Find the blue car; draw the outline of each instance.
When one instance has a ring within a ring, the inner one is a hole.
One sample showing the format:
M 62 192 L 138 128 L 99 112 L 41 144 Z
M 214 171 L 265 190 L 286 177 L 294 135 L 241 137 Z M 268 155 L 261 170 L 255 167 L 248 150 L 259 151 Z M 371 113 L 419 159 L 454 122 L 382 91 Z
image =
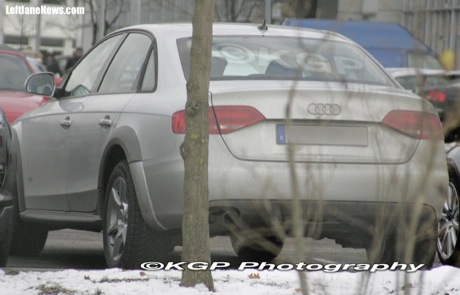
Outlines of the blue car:
M 321 19 L 287 19 L 283 21 L 283 25 L 316 29 L 336 32 L 354 41 L 363 47 L 386 68 L 403 68 L 407 67 L 414 68 L 443 69 L 437 58 L 437 54 L 429 47 L 421 41 L 413 36 L 409 31 L 399 24 L 382 22 L 325 20 Z

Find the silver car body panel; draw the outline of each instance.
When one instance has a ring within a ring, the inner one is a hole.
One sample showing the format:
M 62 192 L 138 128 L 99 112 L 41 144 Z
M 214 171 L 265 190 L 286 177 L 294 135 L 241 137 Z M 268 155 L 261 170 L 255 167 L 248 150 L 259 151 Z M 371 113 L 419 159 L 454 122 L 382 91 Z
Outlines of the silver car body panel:
M 237 132 L 223 135 L 224 140 L 232 153 L 239 159 L 259 161 L 288 161 L 286 145 L 277 143 L 277 124 L 285 125 L 286 108 L 290 106 L 292 125 L 298 127 L 299 131 L 311 137 L 316 128 L 318 139 L 307 142 L 300 141 L 309 139 L 293 135 L 293 143 L 297 144 L 295 152 L 297 161 L 306 162 L 347 163 L 403 163 L 409 160 L 417 148 L 419 142 L 380 124 L 390 111 L 395 109 L 422 110 L 424 106 L 419 98 L 402 91 L 398 92 L 393 89 L 355 85 L 341 85 L 337 83 L 305 82 L 293 84 L 272 82 L 267 86 L 260 82 L 250 82 L 233 83 L 221 82 L 223 87 L 212 85 L 213 105 L 251 105 L 265 116 L 267 120 Z M 334 105 L 340 107 L 341 111 L 338 115 L 320 115 L 309 113 L 309 107 L 313 105 Z M 364 131 L 362 137 L 350 142 L 350 134 L 357 136 L 359 131 Z M 340 129 L 335 136 L 330 134 L 333 128 Z M 325 133 L 330 136 L 321 137 Z
M 111 138 L 113 130 L 110 126 L 116 126 L 121 113 L 126 105 L 134 95 L 132 94 L 110 94 L 110 103 L 107 103 L 107 98 L 103 95 L 86 96 L 82 102 L 82 110 L 75 113 L 69 135 L 70 147 L 68 158 L 68 179 L 66 189 L 66 193 L 68 197 L 70 211 L 85 212 L 92 212 L 96 209 L 97 203 L 97 192 L 100 160 L 96 161 L 93 159 L 101 159 L 104 149 Z M 91 190 L 94 194 L 88 194 Z M 85 138 L 84 142 L 80 138 Z

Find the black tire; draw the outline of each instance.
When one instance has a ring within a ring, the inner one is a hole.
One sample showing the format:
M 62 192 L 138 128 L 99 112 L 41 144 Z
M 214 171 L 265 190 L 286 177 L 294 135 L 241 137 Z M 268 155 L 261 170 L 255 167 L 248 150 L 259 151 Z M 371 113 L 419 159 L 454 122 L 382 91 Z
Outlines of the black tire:
M 233 249 L 240 259 L 247 261 L 258 261 L 256 262 L 270 261 L 277 257 L 283 248 L 284 242 L 283 240 L 275 235 L 267 235 L 265 236 L 257 235 L 254 237 L 246 237 L 242 234 L 237 235 L 239 236 L 232 235 L 231 240 Z
M 48 233 L 48 229 L 46 225 L 31 223 L 26 223 L 20 218 L 19 214 L 19 210 L 17 200 L 15 200 L 13 215 L 13 231 L 12 240 L 9 253 L 12 255 L 21 256 L 33 256 L 39 254 L 43 249 L 45 245 L 47 239 Z
M 387 264 L 391 265 L 396 262 L 409 264 L 410 263 L 418 265 L 420 264 L 424 264 L 423 269 L 430 269 L 433 265 L 436 252 L 436 231 L 434 226 L 431 226 L 432 230 L 424 235 L 416 238 L 415 242 L 412 246 L 412 257 L 407 257 L 406 255 L 409 245 L 404 243 L 408 240 L 400 235 L 398 239 L 396 234 L 391 235 L 390 237 L 386 238 L 384 242 L 376 246 L 367 248 L 366 251 L 368 259 L 370 264 Z
M 457 241 L 460 233 L 459 222 L 459 194 L 458 196 L 459 188 L 458 181 L 454 174 L 449 174 L 449 180 L 448 195 L 443 207 L 441 217 L 438 223 L 438 229 L 437 244 L 436 242 L 438 256 L 441 263 L 454 266 L 460 266 L 460 243 Z
M 106 260 L 108 266 L 126 269 L 133 269 L 140 268 L 141 263 L 152 261 L 162 261 L 173 248 L 168 240 L 169 236 L 162 232 L 157 232 L 151 229 L 145 222 L 142 216 L 137 199 L 131 174 L 128 165 L 126 161 L 121 161 L 116 165 L 112 171 L 105 194 L 103 217 L 103 234 L 104 252 Z
M 5 267 L 8 259 L 12 236 L 12 227 L 13 225 L 12 216 L 11 212 L 4 211 L 2 214 L 4 214 L 2 217 L 1 221 L 5 223 L 2 227 L 2 231 L 0 231 L 0 267 Z

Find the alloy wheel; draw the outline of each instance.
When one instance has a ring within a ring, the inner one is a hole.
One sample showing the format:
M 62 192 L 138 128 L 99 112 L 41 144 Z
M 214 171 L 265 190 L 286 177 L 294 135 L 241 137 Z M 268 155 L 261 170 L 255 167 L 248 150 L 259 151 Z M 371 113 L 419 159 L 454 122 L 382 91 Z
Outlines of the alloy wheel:
M 438 225 L 438 234 L 437 245 L 439 254 L 443 260 L 447 260 L 451 258 L 455 251 L 457 246 L 457 242 L 459 231 L 459 206 L 458 193 L 455 185 L 453 182 L 449 182 L 448 193 L 447 199 L 443 207 L 442 212 L 441 218 Z
M 114 261 L 119 261 L 122 255 L 126 243 L 128 223 L 128 210 L 127 189 L 126 180 L 120 176 L 115 179 L 111 188 L 108 202 L 106 223 L 107 229 L 106 233 L 107 239 L 107 245 L 109 253 L 113 260 Z

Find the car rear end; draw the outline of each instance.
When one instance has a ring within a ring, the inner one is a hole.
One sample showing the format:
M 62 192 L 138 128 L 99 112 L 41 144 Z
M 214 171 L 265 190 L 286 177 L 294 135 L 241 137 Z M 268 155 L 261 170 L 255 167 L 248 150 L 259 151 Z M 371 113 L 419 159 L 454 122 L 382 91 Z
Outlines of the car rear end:
M 439 216 L 439 209 L 447 179 L 441 124 L 434 108 L 419 97 L 401 89 L 364 51 L 352 43 L 333 34 L 285 36 L 282 32 L 269 28 L 266 34 L 251 36 L 215 36 L 213 43 L 210 120 L 209 189 L 211 234 L 227 234 L 232 227 L 253 229 L 276 227 L 291 235 L 293 205 L 301 208 L 306 236 L 334 238 L 342 244 L 356 247 L 368 247 L 375 227 L 396 226 L 401 221 L 418 228 L 424 224 L 433 225 Z M 177 134 L 185 133 L 182 111 L 173 115 L 173 132 Z M 189 48 L 190 39 L 178 40 L 179 52 Z
M 211 213 L 222 214 L 224 224 L 226 214 L 235 214 L 250 227 L 270 225 L 273 218 L 278 218 L 288 232 L 290 228 L 293 196 L 297 193 L 305 219 L 318 223 L 329 223 L 334 233 L 327 233 L 326 224 L 323 224 L 323 235 L 334 235 L 337 223 L 348 223 L 374 224 L 378 218 L 388 218 L 391 214 L 380 215 L 381 210 L 393 212 L 404 202 L 415 206 L 422 205 L 424 214 L 434 222 L 437 215 L 434 209 L 441 199 L 442 185 L 445 180 L 445 160 L 441 138 L 439 119 L 432 109 L 424 109 L 420 99 L 386 89 L 367 91 L 361 88 L 350 90 L 338 85 L 335 91 L 328 85 L 322 89 L 318 86 L 305 89 L 296 88 L 294 95 L 290 89 L 261 89 L 253 94 L 249 90 L 221 92 L 213 88 L 212 98 L 214 115 L 221 129 L 221 139 L 211 135 L 210 145 L 210 197 Z M 234 118 L 243 117 L 249 124 L 228 120 L 229 115 Z M 237 126 L 244 125 L 241 129 L 228 131 L 229 126 Z M 286 109 L 290 109 L 290 118 L 286 120 Z

